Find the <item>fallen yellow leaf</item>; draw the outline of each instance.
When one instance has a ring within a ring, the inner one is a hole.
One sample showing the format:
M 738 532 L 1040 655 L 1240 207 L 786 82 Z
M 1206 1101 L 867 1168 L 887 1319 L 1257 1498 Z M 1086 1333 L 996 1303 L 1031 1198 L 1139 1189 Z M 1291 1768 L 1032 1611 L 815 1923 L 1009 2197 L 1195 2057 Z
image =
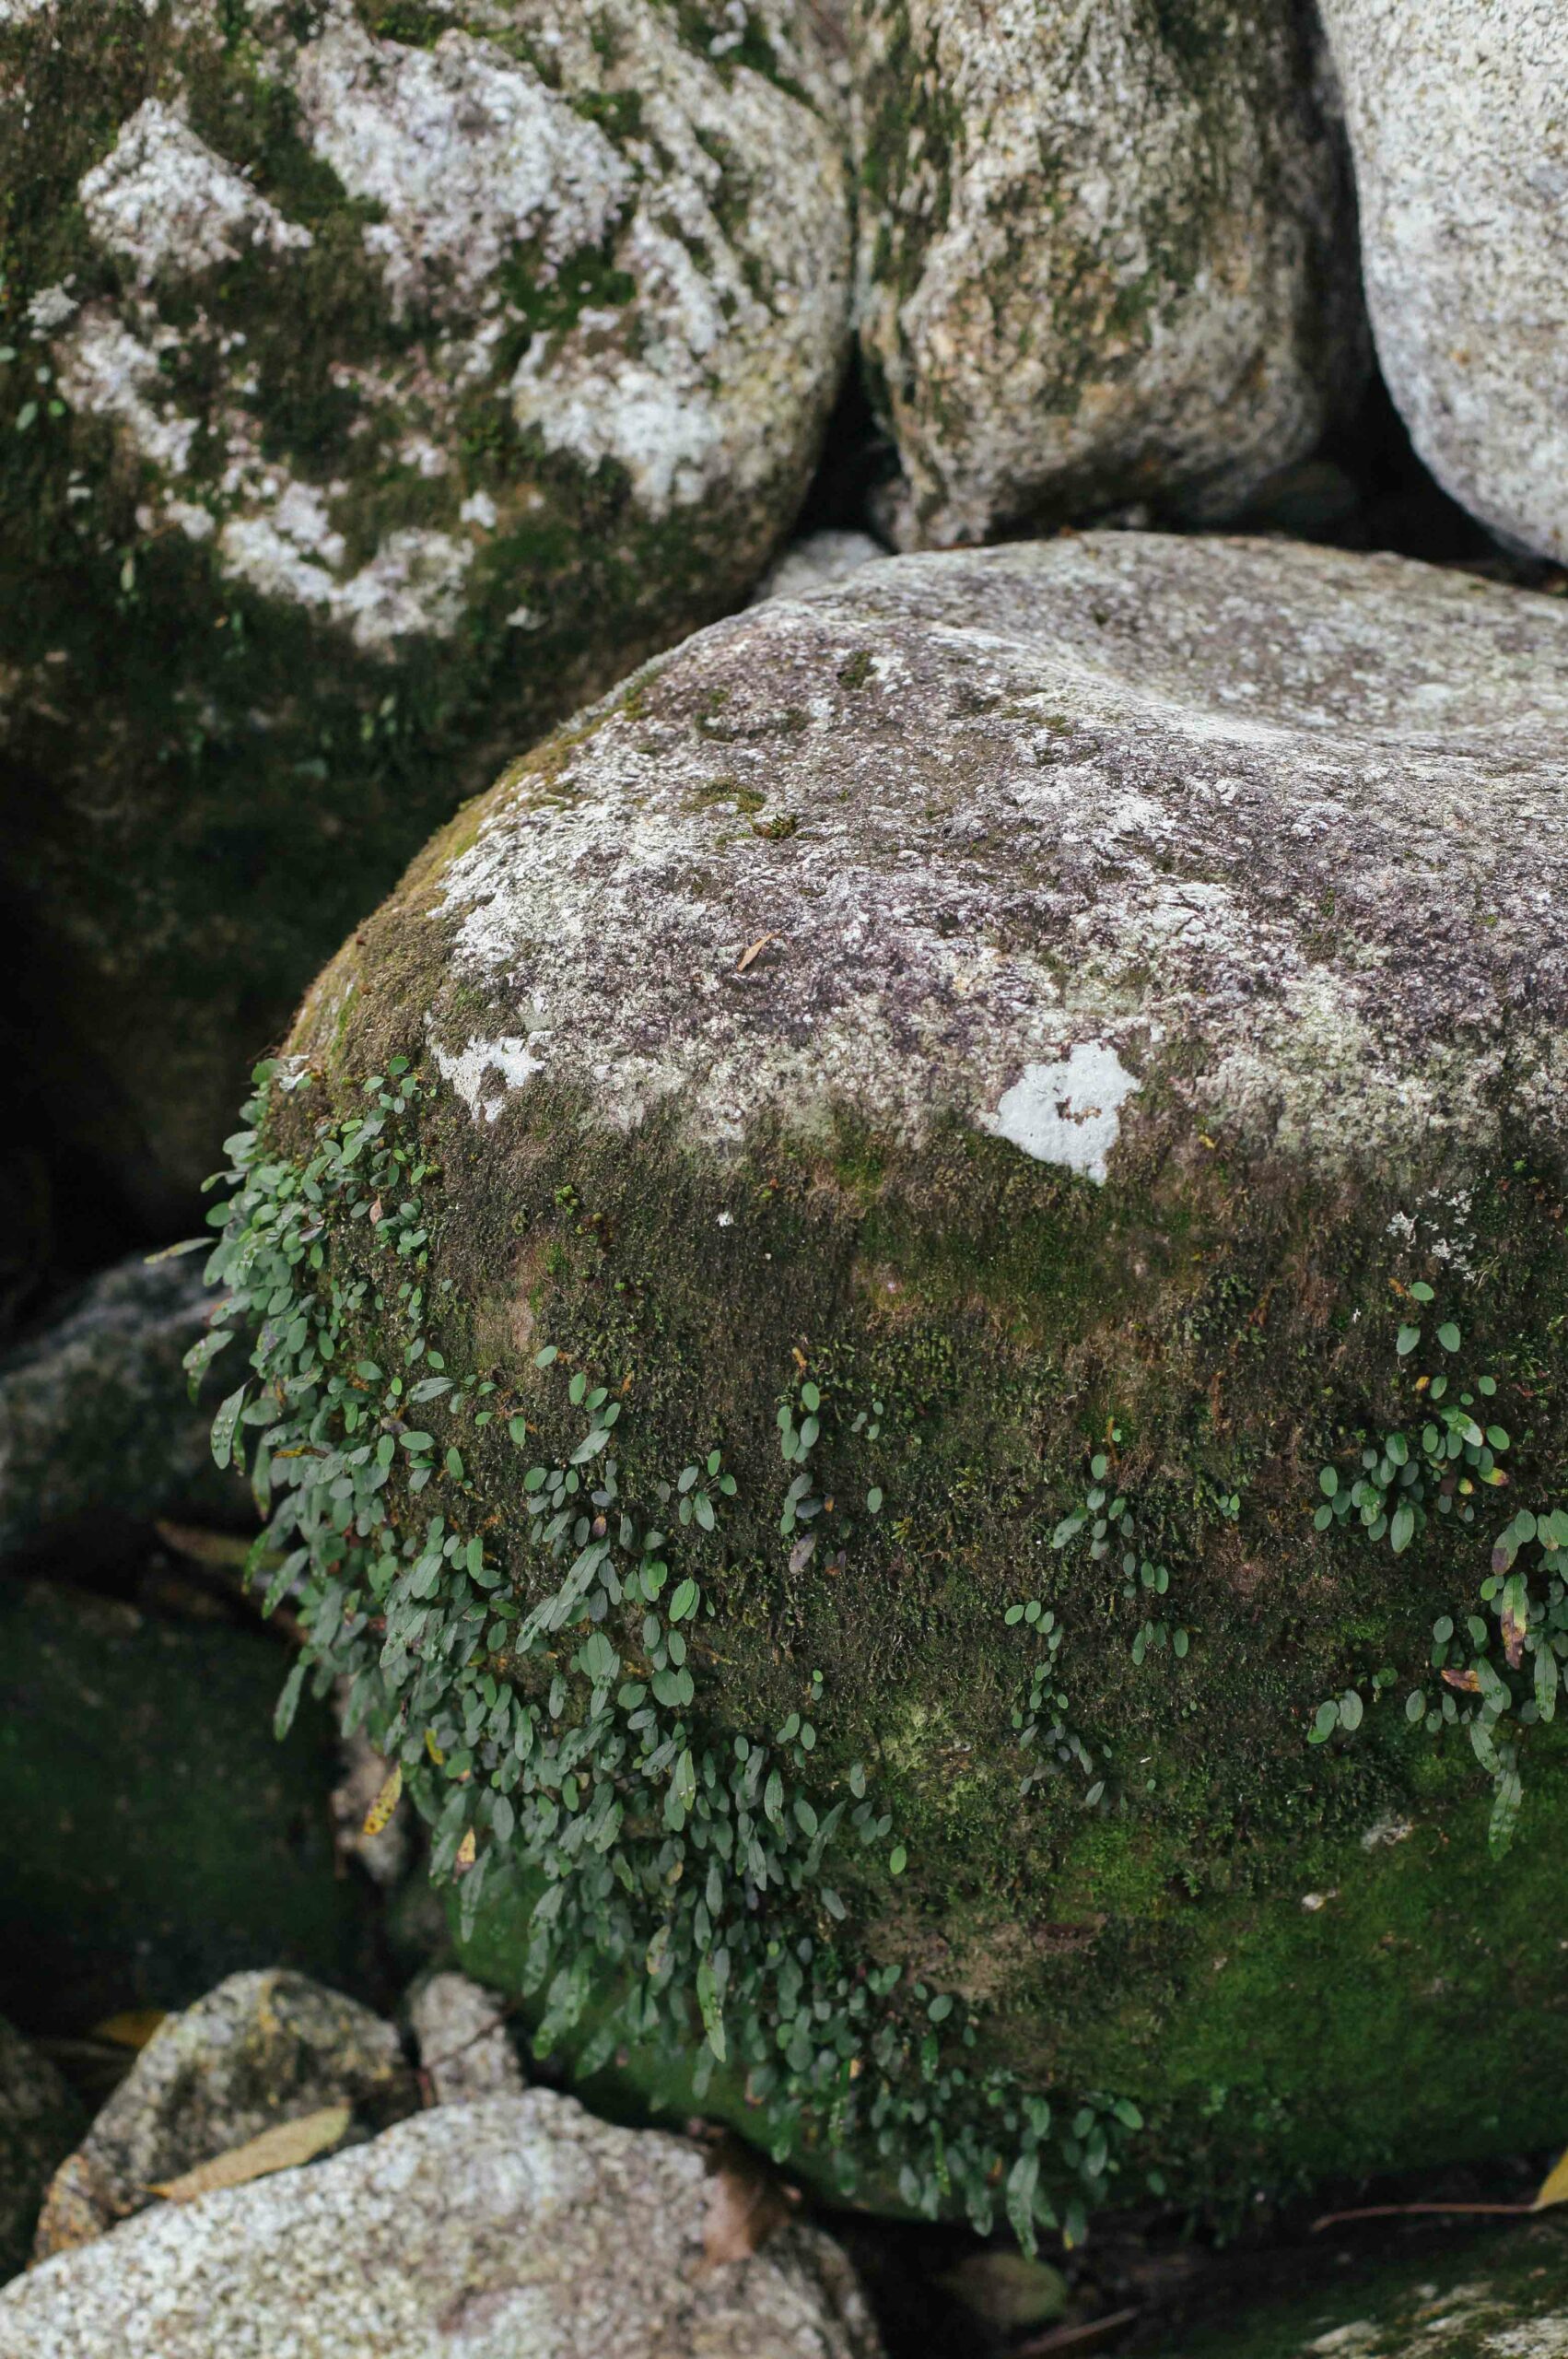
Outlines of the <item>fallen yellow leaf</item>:
M 770 943 L 778 939 L 777 934 L 769 933 L 760 937 L 744 949 L 738 962 L 736 972 L 745 973 L 764 948 Z
M 90 2036 L 124 2048 L 138 2050 L 145 2047 L 167 2018 L 165 2011 L 155 2009 L 138 2009 L 116 2013 L 93 2027 Z
M 150 2191 L 176 2202 L 186 2202 L 212 2191 L 243 2185 L 266 2175 L 308 2163 L 340 2141 L 352 2120 L 352 2108 L 345 2105 L 320 2109 L 275 2126 L 255 2138 L 214 2157 L 170 2181 L 152 2184 Z
M 367 1813 L 361 1830 L 363 1837 L 373 1837 L 382 1832 L 389 1823 L 401 1797 L 404 1776 L 402 1763 L 397 1761 L 393 1766 Z
M 1568 2201 L 1568 2152 L 1565 2152 L 1541 2186 L 1530 2210 L 1537 2212 Z

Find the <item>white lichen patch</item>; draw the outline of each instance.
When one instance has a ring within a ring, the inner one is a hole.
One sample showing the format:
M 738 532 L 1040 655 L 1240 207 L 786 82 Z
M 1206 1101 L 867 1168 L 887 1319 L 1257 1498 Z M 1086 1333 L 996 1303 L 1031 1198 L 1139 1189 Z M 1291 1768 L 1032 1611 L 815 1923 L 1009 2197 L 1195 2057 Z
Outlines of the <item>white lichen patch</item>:
M 165 392 L 157 351 L 139 338 L 105 303 L 86 307 L 68 334 L 53 346 L 60 388 L 73 408 L 114 421 L 123 429 L 134 453 L 169 478 L 184 475 L 197 428 L 196 418 L 181 413 Z
M 223 569 L 264 597 L 323 609 L 332 619 L 346 623 L 357 644 L 369 653 L 388 653 L 402 639 L 449 637 L 462 617 L 463 581 L 474 557 L 472 545 L 441 532 L 410 527 L 392 532 L 369 561 L 346 578 L 338 572 L 346 548 L 343 534 L 331 526 L 326 502 L 315 487 L 293 483 L 267 511 L 234 519 L 225 525 L 218 542 Z
M 572 254 L 599 246 L 614 224 L 631 186 L 631 169 L 600 128 L 573 110 L 568 94 L 551 90 L 535 73 L 490 41 L 453 29 L 427 51 L 371 38 L 348 9 L 339 9 L 322 38 L 304 46 L 297 67 L 297 85 L 305 135 L 352 195 L 373 202 L 383 217 L 365 229 L 366 244 L 380 264 L 395 316 L 416 303 L 466 318 L 482 287 L 518 246 L 535 250 L 546 281 Z
M 488 1041 L 472 1038 L 463 1050 L 452 1054 L 433 1042 L 432 1054 L 439 1070 L 474 1115 L 493 1122 L 501 1109 L 508 1093 L 521 1088 L 533 1075 L 544 1069 L 544 1058 L 534 1053 L 525 1037 L 510 1036 Z
M 78 194 L 87 220 L 99 242 L 132 267 L 144 285 L 158 277 L 184 276 L 235 258 L 246 246 L 266 246 L 277 252 L 308 248 L 312 240 L 306 227 L 288 221 L 237 170 L 204 143 L 173 109 L 158 98 L 148 98 L 123 127 L 111 153 L 84 177 Z
M 1017 1082 L 1004 1093 L 994 1111 L 979 1115 L 980 1126 L 1014 1144 L 1035 1159 L 1064 1167 L 1103 1184 L 1107 1175 L 1107 1157 L 1119 1136 L 1121 1106 L 1142 1084 L 1125 1069 L 1115 1048 L 1096 1041 L 1075 1045 L 1067 1058 L 1048 1064 L 1029 1063 Z

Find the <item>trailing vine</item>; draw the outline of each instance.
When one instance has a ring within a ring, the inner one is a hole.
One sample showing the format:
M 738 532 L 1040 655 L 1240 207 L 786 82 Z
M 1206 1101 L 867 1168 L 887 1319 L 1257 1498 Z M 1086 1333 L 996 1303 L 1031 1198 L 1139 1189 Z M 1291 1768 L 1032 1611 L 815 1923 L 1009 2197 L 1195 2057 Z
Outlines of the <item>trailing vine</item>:
M 1429 1666 L 1434 1682 L 1409 1688 L 1404 1716 L 1437 1740 L 1449 1729 L 1463 1729 L 1494 1790 L 1488 1845 L 1500 1857 L 1513 1842 L 1522 1800 L 1523 1731 L 1555 1718 L 1560 1684 L 1568 1681 L 1568 1510 L 1542 1506 L 1520 1508 L 1496 1535 L 1476 1598 L 1433 1620 Z M 1442 1319 L 1431 1335 L 1442 1359 L 1415 1373 L 1434 1288 L 1418 1282 L 1408 1290 L 1418 1315 L 1400 1323 L 1393 1348 L 1422 1414 L 1379 1438 L 1363 1437 L 1356 1472 L 1327 1464 L 1320 1471 L 1316 1529 L 1359 1528 L 1368 1543 L 1401 1555 L 1434 1528 L 1474 1526 L 1486 1492 L 1507 1486 L 1511 1435 L 1494 1419 L 1498 1380 L 1490 1371 L 1467 1378 L 1461 1357 L 1464 1333 L 1456 1320 Z M 1359 1686 L 1320 1703 L 1308 1742 L 1324 1744 L 1338 1730 L 1352 1734 L 1364 1719 L 1365 1706 Z M 1398 1671 L 1387 1665 L 1372 1676 L 1373 1701 L 1398 1684 Z
M 1001 2210 L 1027 2248 L 1043 2224 L 1080 2240 L 1142 2120 L 1130 2099 L 1092 2091 L 1059 2112 L 1003 2069 L 977 2062 L 977 2022 L 960 1997 L 858 1954 L 836 1877 L 864 1850 L 899 1875 L 907 1857 L 860 1764 L 828 1789 L 814 1761 L 820 1673 L 778 1729 L 720 1731 L 695 1642 L 717 1609 L 714 1538 L 736 1488 L 719 1449 L 697 1450 L 645 1500 L 625 1496 L 617 1445 L 623 1397 L 545 1344 L 533 1366 L 566 1377 L 566 1416 L 555 1449 L 542 1449 L 537 1409 L 447 1359 L 451 1280 L 439 1276 L 440 1176 L 419 1142 L 415 1117 L 429 1086 L 399 1058 L 364 1085 L 364 1111 L 308 1121 L 310 1072 L 263 1063 L 231 1157 L 208 1276 L 226 1290 L 211 1331 L 188 1358 L 193 1379 L 241 1332 L 252 1337 L 249 1371 L 216 1413 L 214 1456 L 245 1465 L 266 1521 L 253 1563 L 269 1565 L 264 1610 L 289 1602 L 304 1637 L 276 1716 L 286 1729 L 307 1680 L 319 1696 L 344 1683 L 348 1727 L 363 1726 L 430 1827 L 432 1875 L 458 1885 L 461 1923 L 472 1929 L 487 1880 L 518 1864 L 539 1883 L 523 1987 L 543 1999 L 534 2047 L 546 2054 L 593 2012 L 596 2025 L 572 2060 L 579 2078 L 601 2069 L 623 2041 L 671 2065 L 696 2057 L 699 2097 L 720 2065 L 738 2074 L 776 2157 L 820 2141 L 846 2193 L 870 2171 L 928 2216 L 956 2200 L 983 2231 Z M 820 1496 L 812 1471 L 823 1396 L 802 1367 L 779 1405 L 780 1538 L 797 1565 L 830 1527 L 838 1544 L 856 1528 L 844 1502 Z M 530 1510 L 524 1537 L 486 1511 L 464 1454 L 496 1426 L 529 1461 L 519 1486 Z M 853 1428 L 873 1438 L 883 1404 L 874 1401 Z M 297 1155 L 273 1143 L 284 1109 Z

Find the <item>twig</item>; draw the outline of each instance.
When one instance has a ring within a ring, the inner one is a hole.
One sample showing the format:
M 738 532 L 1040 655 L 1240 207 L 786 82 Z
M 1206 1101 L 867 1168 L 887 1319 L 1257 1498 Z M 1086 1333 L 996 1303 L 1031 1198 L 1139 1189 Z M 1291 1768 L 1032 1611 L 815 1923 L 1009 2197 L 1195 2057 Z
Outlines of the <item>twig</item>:
M 1535 2203 L 1422 2201 L 1378 2205 L 1330 2212 L 1311 2223 L 1314 2234 L 1334 2224 L 1368 2219 L 1421 2214 L 1461 2214 L 1524 2216 L 1537 2210 Z

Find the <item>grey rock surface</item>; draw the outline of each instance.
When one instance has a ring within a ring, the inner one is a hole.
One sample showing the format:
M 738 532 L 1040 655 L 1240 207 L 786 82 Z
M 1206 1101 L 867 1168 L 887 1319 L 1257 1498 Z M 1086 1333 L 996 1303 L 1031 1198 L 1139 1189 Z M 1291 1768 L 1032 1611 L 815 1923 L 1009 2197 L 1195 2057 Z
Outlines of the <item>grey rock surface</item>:
M 491 2096 L 521 2095 L 525 2083 L 507 2030 L 508 2001 L 462 1973 L 443 1970 L 432 1976 L 415 1991 L 409 2001 L 409 2017 L 417 2045 L 421 2068 L 438 2105 L 466 2103 Z
M 0 2017 L 0 2277 L 7 2277 L 24 2266 L 30 2250 L 35 2222 L 49 2179 L 80 2132 L 83 2108 L 54 2066 Z
M 1323 12 L 1344 98 L 1354 158 L 1366 295 L 1382 369 L 1421 456 L 1448 492 L 1507 543 L 1568 563 L 1568 10 L 1545 0 L 1324 0 Z
M 1361 375 L 1363 335 L 1342 143 L 1320 88 L 1311 22 L 1294 0 L 1208 0 L 1156 10 L 1137 0 L 1007 0 L 980 11 L 959 0 L 859 0 L 854 14 L 860 329 L 909 485 L 895 530 L 904 547 L 955 546 L 1143 500 L 1208 523 L 1235 514 L 1263 477 L 1307 451 Z
M 38 2228 L 38 2257 L 85 2242 L 153 2201 L 152 2189 L 283 2122 L 330 2106 L 350 2104 L 361 2130 L 381 2128 L 415 2108 L 418 2096 L 393 2028 L 360 2005 L 297 1973 L 278 1971 L 234 1974 L 196 2004 L 169 2018 L 147 2043 L 58 2177 Z
M 752 2259 L 704 2268 L 705 2164 L 695 2147 L 666 2135 L 608 2127 L 568 2098 L 534 2091 L 428 2111 L 325 2162 L 143 2215 L 83 2250 L 59 2256 L 0 2295 L 0 2355 L 18 2359 L 231 2359 L 240 2353 L 294 2359 L 874 2359 L 880 2346 L 848 2263 L 829 2237 L 790 2223 Z
M 850 241 L 841 101 L 811 22 L 782 2 L 679 11 L 634 0 L 204 1 L 106 17 L 99 0 L 55 0 L 0 16 L 0 181 L 36 192 L 9 254 L 0 416 L 29 464 L 0 502 L 0 557 L 29 588 L 0 618 L 0 752 L 9 768 L 6 894 L 29 930 L 29 1001 L 15 1029 L 49 1094 L 54 1129 L 109 1168 L 148 1226 L 159 1226 L 213 1168 L 227 1113 L 316 965 L 463 795 L 487 785 L 505 750 L 746 593 L 799 506 L 849 346 Z
M 1235 1145 L 1331 1168 L 1495 1142 L 1504 1097 L 1517 1119 L 1561 1119 L 1567 1087 L 1568 960 L 1549 916 L 1568 882 L 1561 782 L 1568 734 L 1568 606 L 1403 560 L 1293 545 L 1106 533 L 975 554 L 894 558 L 809 600 L 767 602 L 695 638 L 499 782 L 455 856 L 440 846 L 379 919 L 369 951 L 349 944 L 306 1003 L 298 1045 L 325 1053 L 349 992 L 367 1018 L 382 968 L 415 930 L 434 1057 L 485 1134 L 514 1090 L 592 1073 L 589 1121 L 622 1132 L 661 1107 L 691 1141 L 722 1146 L 766 1116 L 824 1138 L 843 1104 L 912 1144 L 949 1113 L 1097 1180 L 1127 1137 L 1223 1127 Z
M 215 1467 L 209 1443 L 212 1411 L 219 1393 L 211 1381 L 193 1405 L 181 1360 L 204 1332 L 213 1300 L 202 1285 L 203 1255 L 150 1264 L 134 1256 L 94 1278 L 51 1324 L 0 1359 L 0 1556 L 33 1548 L 64 1533 L 90 1541 L 95 1529 L 157 1516 L 243 1518 L 247 1502 L 242 1483 Z
M 772 597 L 797 596 L 848 577 L 862 566 L 883 559 L 889 552 L 870 534 L 857 530 L 824 529 L 802 536 L 789 546 L 762 580 L 750 603 L 755 604 Z

